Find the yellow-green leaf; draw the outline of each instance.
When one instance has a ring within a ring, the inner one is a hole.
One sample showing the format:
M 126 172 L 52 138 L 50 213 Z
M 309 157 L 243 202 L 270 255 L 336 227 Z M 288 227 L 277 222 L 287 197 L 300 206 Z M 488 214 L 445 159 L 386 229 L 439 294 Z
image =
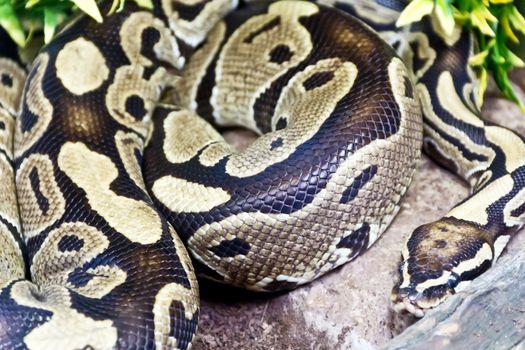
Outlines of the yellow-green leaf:
M 402 12 L 396 22 L 396 26 L 399 27 L 407 25 L 411 23 L 420 21 L 424 16 L 430 14 L 434 7 L 434 0 L 412 0 L 406 7 Z M 141 1 L 143 0 L 136 0 Z
M 39 2 L 41 0 L 28 0 L 25 5 L 26 10 L 27 9 L 31 8 Z
M 521 13 L 520 13 L 516 7 L 513 7 L 512 11 L 509 15 L 509 19 L 515 29 L 521 32 L 525 35 L 525 19 Z
M 152 0 L 135 0 L 136 3 L 141 7 L 148 9 L 153 9 L 153 4 Z
M 100 23 L 102 22 L 102 17 L 96 2 L 95 0 L 70 0 L 73 2 L 83 11 L 95 20 Z
M 492 37 L 496 35 L 487 21 L 487 19 L 483 11 L 477 9 L 472 12 L 471 17 L 472 24 L 476 27 L 478 27 L 480 31 L 484 34 Z
M 475 55 L 471 56 L 469 59 L 469 64 L 473 66 L 481 66 L 485 61 L 489 53 L 489 51 L 488 50 L 484 50 Z
M 18 19 L 10 2 L 6 1 L 0 4 L 0 26 L 4 28 L 16 44 L 21 47 L 24 47 L 26 43 L 26 36 L 23 29 L 19 19 Z
M 509 50 L 508 55 L 508 61 L 515 67 L 521 68 L 525 67 L 525 62 L 519 57 Z
M 441 27 L 444 31 L 446 35 L 450 37 L 453 33 L 455 25 L 455 21 L 452 12 L 451 7 L 446 2 L 437 0 L 435 8 L 435 13 Z
M 44 8 L 44 34 L 45 42 L 46 44 L 50 42 L 54 35 L 56 28 L 58 24 L 58 18 L 57 13 L 56 13 L 48 8 Z
M 482 68 L 480 73 L 479 82 L 478 92 L 478 96 L 479 106 L 483 105 L 484 95 L 488 85 L 488 79 L 487 70 L 483 68 Z

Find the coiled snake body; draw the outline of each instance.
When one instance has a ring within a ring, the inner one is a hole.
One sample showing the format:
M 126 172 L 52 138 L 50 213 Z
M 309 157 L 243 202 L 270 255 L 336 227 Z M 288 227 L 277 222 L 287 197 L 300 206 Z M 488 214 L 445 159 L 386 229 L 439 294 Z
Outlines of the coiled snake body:
M 420 315 L 487 269 L 497 257 L 512 234 L 523 225 L 525 206 L 525 144 L 520 136 L 505 128 L 481 121 L 475 100 L 476 80 L 466 61 L 473 51 L 470 36 L 457 32 L 454 39 L 442 40 L 437 24 L 427 23 L 400 30 L 393 27 L 402 3 L 376 4 L 366 1 L 323 1 L 326 6 L 300 1 L 245 4 L 222 20 L 238 3 L 224 0 L 155 1 L 151 13 L 129 2 L 122 12 L 107 17 L 101 25 L 84 16 L 74 20 L 37 56 L 27 77 L 14 48 L 4 36 L 0 43 L 0 159 L 3 188 L 0 192 L 0 231 L 2 247 L 0 262 L 0 349 L 189 348 L 198 320 L 198 288 L 185 243 L 199 271 L 212 279 L 256 290 L 270 291 L 295 288 L 360 255 L 379 237 L 399 209 L 399 201 L 408 186 L 423 143 L 428 154 L 472 183 L 473 195 L 452 209 L 444 218 L 415 230 L 403 250 L 401 280 L 392 293 L 396 307 Z M 241 125 L 262 135 L 246 150 L 236 153 L 208 123 L 193 111 L 217 126 Z M 173 88 L 176 106 L 158 103 L 166 88 Z M 403 60 L 367 26 L 344 12 L 356 15 L 378 31 L 398 52 Z M 421 110 L 425 118 L 423 139 Z

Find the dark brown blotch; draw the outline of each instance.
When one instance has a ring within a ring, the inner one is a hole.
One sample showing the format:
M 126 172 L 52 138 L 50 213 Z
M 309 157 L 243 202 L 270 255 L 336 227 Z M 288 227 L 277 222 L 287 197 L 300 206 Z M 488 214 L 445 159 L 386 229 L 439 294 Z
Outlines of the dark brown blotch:
M 12 77 L 8 74 L 7 73 L 3 73 L 1 76 L 0 80 L 3 86 L 9 87 L 9 88 L 13 86 L 13 81 Z
M 281 64 L 288 61 L 292 58 L 294 53 L 291 50 L 287 45 L 277 45 L 277 46 L 273 48 L 269 55 L 270 55 L 270 61 L 276 63 Z
M 308 91 L 309 91 L 322 86 L 326 84 L 334 78 L 334 72 L 332 71 L 325 71 L 323 72 L 319 72 L 315 73 L 303 82 L 303 86 L 307 92 Z
M 210 250 L 217 256 L 222 258 L 227 257 L 233 257 L 239 255 L 247 255 L 251 248 L 250 244 L 244 240 L 237 237 L 231 240 L 223 240 L 220 244 L 210 248 Z

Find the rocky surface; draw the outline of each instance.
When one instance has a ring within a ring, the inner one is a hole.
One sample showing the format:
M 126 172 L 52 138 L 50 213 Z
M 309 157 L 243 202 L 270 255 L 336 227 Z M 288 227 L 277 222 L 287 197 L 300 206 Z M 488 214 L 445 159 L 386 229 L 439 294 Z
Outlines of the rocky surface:
M 390 291 L 397 278 L 397 267 L 400 257 L 400 251 L 406 237 L 419 225 L 437 219 L 468 194 L 468 188 L 460 179 L 432 163 L 427 157 L 423 156 L 413 182 L 402 203 L 402 209 L 390 227 L 372 248 L 359 258 L 310 284 L 294 291 L 278 295 L 254 294 L 201 281 L 202 309 L 198 335 L 194 343 L 194 350 L 219 349 L 274 350 L 301 349 L 348 349 L 369 350 L 383 346 L 394 336 L 416 320 L 406 315 L 398 315 L 391 310 L 389 299 Z M 495 94 L 487 94 L 483 116 L 491 120 L 500 122 L 525 134 L 525 116 L 513 103 L 497 98 Z M 254 137 L 245 132 L 226 135 L 231 142 L 241 146 Z M 525 238 L 523 234 L 511 242 L 505 255 L 525 248 Z M 522 89 L 521 97 L 525 100 L 525 71 L 514 73 L 514 79 Z

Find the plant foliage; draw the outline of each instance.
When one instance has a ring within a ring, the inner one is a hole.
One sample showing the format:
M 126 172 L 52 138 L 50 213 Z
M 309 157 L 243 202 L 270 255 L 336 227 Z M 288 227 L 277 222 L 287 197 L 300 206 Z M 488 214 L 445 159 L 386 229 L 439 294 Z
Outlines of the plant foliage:
M 517 67 L 525 67 L 525 62 L 512 51 L 511 46 L 519 44 L 519 35 L 525 35 L 525 19 L 517 7 L 518 0 L 412 0 L 405 9 L 398 20 L 397 25 L 402 26 L 414 22 L 420 21 L 423 16 L 428 15 L 434 16 L 447 35 L 452 35 L 455 24 L 461 25 L 465 28 L 474 32 L 478 40 L 478 53 L 471 58 L 469 63 L 473 66 L 478 68 L 480 78 L 479 101 L 483 101 L 483 97 L 488 81 L 488 73 L 491 73 L 498 87 L 505 97 L 519 104 L 521 108 L 525 110 L 524 102 L 520 100 L 514 91 L 508 76 L 509 71 Z

